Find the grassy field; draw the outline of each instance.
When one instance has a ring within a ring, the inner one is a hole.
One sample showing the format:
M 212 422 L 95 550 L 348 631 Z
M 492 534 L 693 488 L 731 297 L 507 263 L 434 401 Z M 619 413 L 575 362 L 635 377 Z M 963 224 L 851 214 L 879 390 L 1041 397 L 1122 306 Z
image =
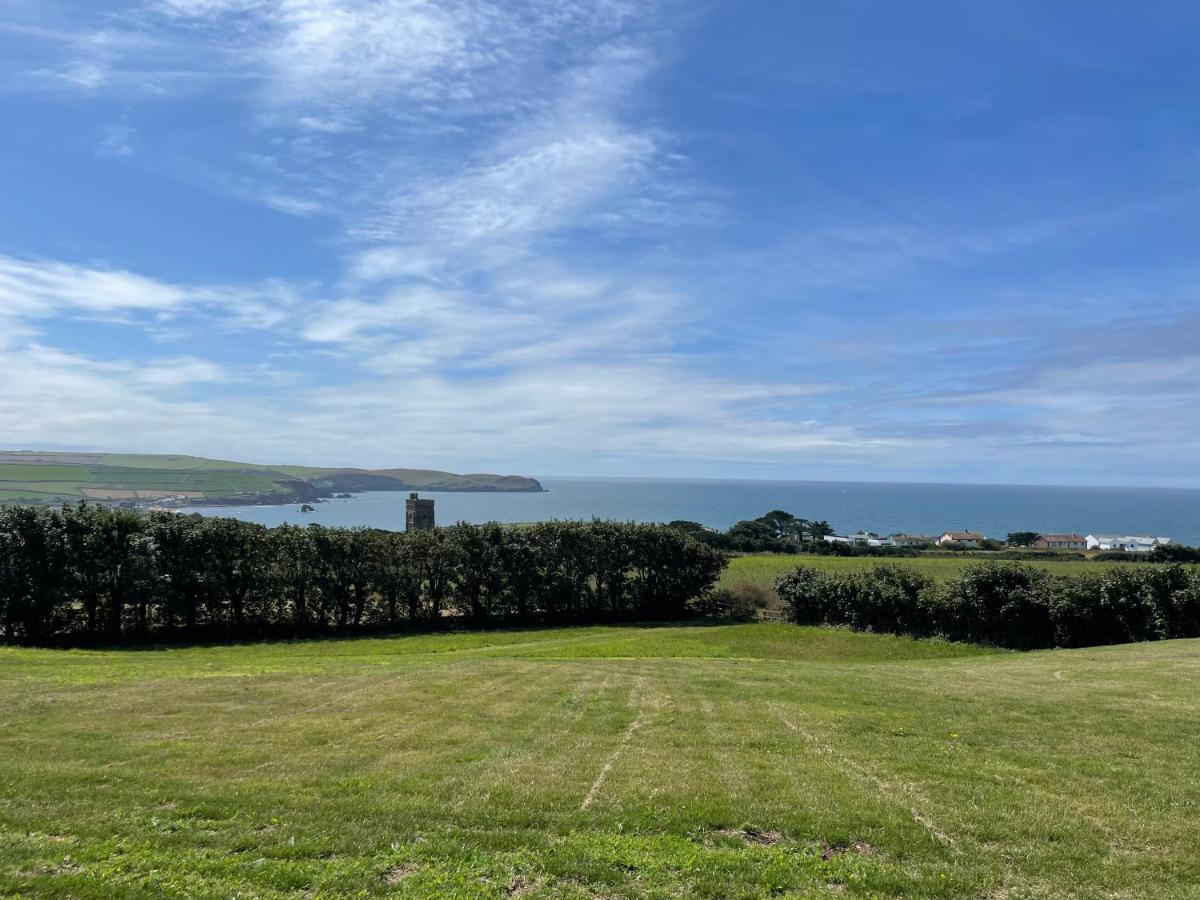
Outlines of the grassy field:
M 198 498 L 236 496 L 282 492 L 278 475 L 272 476 L 259 471 L 239 470 L 218 461 L 184 457 L 144 457 L 101 455 L 85 456 L 85 464 L 72 464 L 71 460 L 80 458 L 66 454 L 59 464 L 52 455 L 36 456 L 34 461 L 23 460 L 20 454 L 0 454 L 0 499 L 29 500 L 73 499 L 84 497 L 103 499 L 149 499 L 159 495 L 186 495 Z
M 334 489 L 344 489 L 335 484 L 338 478 L 373 474 L 395 482 L 391 489 L 446 490 L 529 490 L 529 479 L 482 474 L 460 475 L 429 470 L 398 469 L 378 470 L 331 469 L 290 466 L 265 466 L 179 455 L 88 454 L 12 451 L 0 451 L 0 501 L 22 501 L 43 502 L 77 499 L 152 500 L 167 495 L 183 495 L 197 499 L 239 499 L 269 494 L 281 500 L 294 499 L 295 488 L 286 482 L 335 478 Z
M 1133 897 L 1196 896 L 1200 888 L 1200 766 L 1195 740 L 1200 691 L 1200 641 L 1022 654 L 794 626 L 599 628 L 146 651 L 78 652 L 0 650 L 0 895 L 95 897 L 294 897 L 399 895 L 417 897 L 675 897 L 688 896 Z
M 749 583 L 770 587 L 778 577 L 800 565 L 804 565 L 831 572 L 859 571 L 884 563 L 891 563 L 912 567 L 937 580 L 948 580 L 957 576 L 967 567 L 981 563 L 983 559 L 976 557 L 936 557 L 928 556 L 887 558 L 862 556 L 850 557 L 807 555 L 754 555 L 735 557 L 725 571 L 721 583 L 728 588 Z M 1066 575 L 1101 571 L 1109 567 L 1126 566 L 1131 563 L 1115 561 L 1085 561 L 1057 560 L 1033 561 L 1021 560 L 1023 564 L 1034 565 L 1053 574 Z

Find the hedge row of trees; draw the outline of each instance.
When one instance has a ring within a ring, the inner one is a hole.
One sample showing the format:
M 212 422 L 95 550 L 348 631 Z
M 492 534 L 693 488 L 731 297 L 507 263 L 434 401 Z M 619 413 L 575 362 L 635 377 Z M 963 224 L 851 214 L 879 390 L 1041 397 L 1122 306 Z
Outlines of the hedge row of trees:
M 1200 567 L 1175 564 L 1152 567 L 1132 567 L 1054 576 L 1036 567 L 1014 563 L 987 562 L 967 568 L 959 578 L 942 584 L 907 566 L 884 564 L 856 573 L 826 573 L 804 565 L 778 579 L 776 589 L 798 624 L 833 624 L 861 630 L 925 637 L 936 636 L 1015 649 L 1089 646 L 1149 640 L 1200 636 Z
M 539 524 L 528 528 L 458 525 L 429 532 L 398 533 L 367 529 L 281 526 L 273 529 L 234 519 L 156 514 L 81 505 L 61 508 L 0 507 L 0 642 L 40 645 L 279 637 L 443 627 L 458 622 L 479 626 L 682 617 L 692 612 L 718 579 L 726 561 L 724 554 L 666 527 L 608 522 Z

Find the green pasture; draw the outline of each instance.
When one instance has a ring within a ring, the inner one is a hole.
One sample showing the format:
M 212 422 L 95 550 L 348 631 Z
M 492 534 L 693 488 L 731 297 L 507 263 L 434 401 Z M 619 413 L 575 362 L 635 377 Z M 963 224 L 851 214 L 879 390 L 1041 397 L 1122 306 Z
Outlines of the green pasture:
M 85 482 L 90 480 L 90 466 L 66 465 L 0 463 L 0 483 L 5 482 Z
M 183 470 L 244 470 L 257 468 L 251 464 L 183 455 L 132 454 L 102 454 L 99 461 L 102 465 L 129 468 Z
M 13 487 L 6 484 L 5 489 L 0 489 L 0 502 L 45 504 L 45 503 L 68 502 L 77 499 L 78 495 L 74 493 L 65 493 L 61 494 Z
M 1186 897 L 1200 891 L 1200 762 L 1195 741 L 1200 692 L 1200 640 L 1017 654 L 938 642 L 778 625 L 566 629 L 138 651 L 0 650 L 0 896 L 79 897 L 864 897 Z
M 68 498 L 84 496 L 84 490 L 110 488 L 121 490 L 199 491 L 211 496 L 222 496 L 277 491 L 280 487 L 266 474 L 217 468 L 204 468 L 124 467 L 101 463 L 86 466 L 42 464 L 0 463 L 0 499 L 63 497 Z M 132 461 L 143 457 L 126 457 Z
M 805 554 L 789 555 L 763 555 L 742 556 L 732 559 L 722 578 L 722 585 L 731 588 L 745 583 L 772 587 L 777 578 L 800 565 L 809 566 L 827 572 L 848 572 L 861 571 L 885 563 L 911 567 L 937 580 L 949 580 L 960 575 L 965 568 L 986 561 L 979 557 L 956 556 L 874 557 L 858 556 L 842 557 Z M 1064 560 L 1019 560 L 1021 564 L 1035 566 L 1055 575 L 1075 575 L 1130 564 L 1116 561 Z

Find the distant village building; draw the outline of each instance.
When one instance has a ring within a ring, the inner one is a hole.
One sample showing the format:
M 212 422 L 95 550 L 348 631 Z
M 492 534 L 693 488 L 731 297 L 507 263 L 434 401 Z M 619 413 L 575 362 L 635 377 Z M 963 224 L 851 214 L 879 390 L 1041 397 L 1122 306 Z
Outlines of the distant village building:
M 933 536 L 896 534 L 890 536 L 889 540 L 891 546 L 907 548 L 924 546 L 934 544 L 936 540 Z
M 406 502 L 406 531 L 432 530 L 435 526 L 434 499 L 420 499 L 418 493 L 412 492 Z
M 1086 536 L 1078 534 L 1051 534 L 1040 536 L 1033 544 L 1034 548 L 1058 550 L 1086 550 L 1088 545 Z
M 821 539 L 827 543 L 879 547 L 892 545 L 890 538 L 881 538 L 871 533 L 865 532 L 860 532 L 850 535 L 826 535 Z
M 1134 536 L 1098 535 L 1090 534 L 1085 537 L 1086 549 L 1104 551 L 1145 552 L 1149 552 L 1156 547 L 1172 544 L 1172 538 L 1149 536 Z
M 980 543 L 986 539 L 985 536 L 979 533 L 968 531 L 946 531 L 935 540 L 938 545 L 957 544 L 967 547 L 978 547 Z

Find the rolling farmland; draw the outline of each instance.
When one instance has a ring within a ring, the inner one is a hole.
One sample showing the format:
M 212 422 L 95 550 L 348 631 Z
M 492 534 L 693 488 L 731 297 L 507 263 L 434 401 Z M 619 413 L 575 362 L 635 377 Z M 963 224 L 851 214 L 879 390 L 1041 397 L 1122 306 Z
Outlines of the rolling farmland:
M 196 501 L 266 502 L 271 503 L 308 499 L 334 490 L 541 490 L 536 481 L 517 476 L 463 475 L 428 470 L 392 469 L 375 471 L 291 466 L 268 466 L 175 455 L 92 454 L 0 451 L 0 502 L 56 502 L 84 499 L 120 501 L 153 501 L 175 496 Z

